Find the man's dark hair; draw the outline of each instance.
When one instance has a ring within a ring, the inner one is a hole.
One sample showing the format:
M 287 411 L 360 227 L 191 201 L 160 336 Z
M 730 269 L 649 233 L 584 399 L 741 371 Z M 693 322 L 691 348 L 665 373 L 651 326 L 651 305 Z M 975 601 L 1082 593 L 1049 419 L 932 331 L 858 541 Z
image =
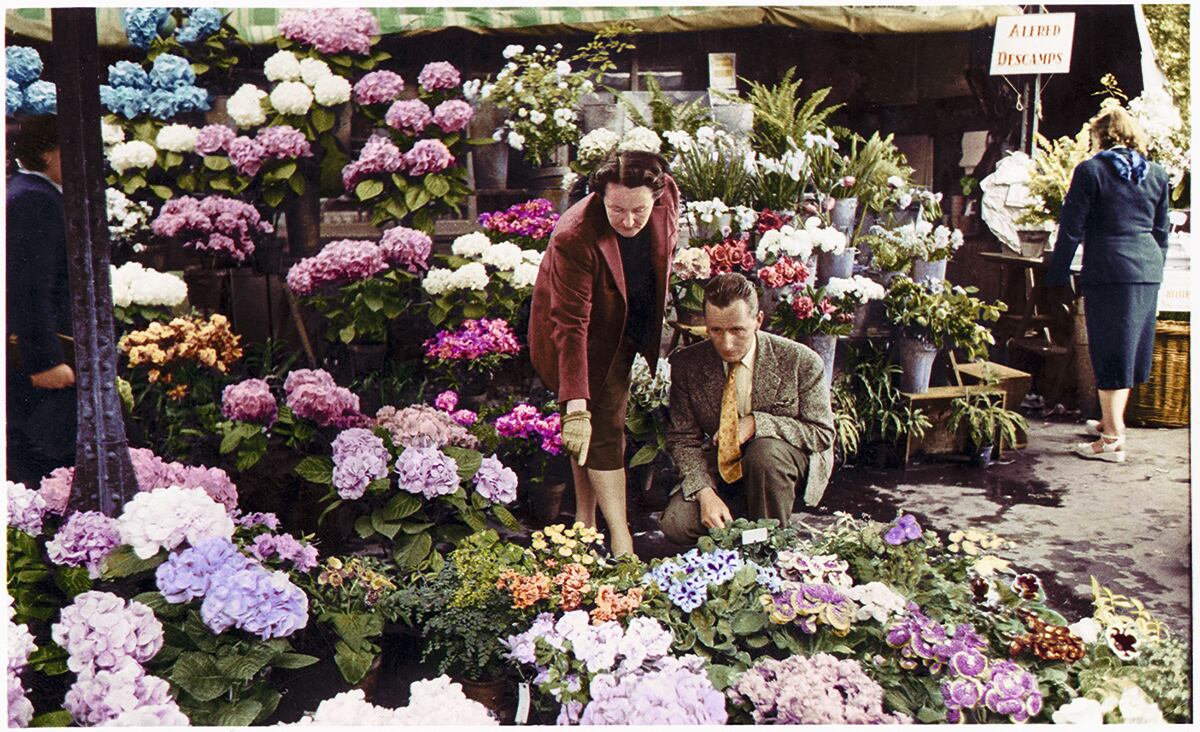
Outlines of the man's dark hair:
M 740 273 L 727 273 L 718 275 L 710 279 L 704 289 L 704 301 L 706 306 L 710 304 L 716 307 L 725 308 L 740 300 L 748 303 L 751 314 L 756 314 L 759 309 L 759 303 L 757 290 L 754 284 Z
M 44 115 L 22 119 L 17 130 L 10 139 L 9 150 L 10 156 L 18 160 L 25 169 L 35 171 L 44 171 L 49 165 L 44 155 L 59 148 L 57 118 L 51 115 Z
M 667 165 L 664 159 L 656 153 L 641 151 L 625 151 L 611 154 L 589 177 L 589 187 L 602 198 L 608 184 L 615 183 L 631 188 L 643 186 L 650 188 L 656 200 L 666 186 L 665 179 Z

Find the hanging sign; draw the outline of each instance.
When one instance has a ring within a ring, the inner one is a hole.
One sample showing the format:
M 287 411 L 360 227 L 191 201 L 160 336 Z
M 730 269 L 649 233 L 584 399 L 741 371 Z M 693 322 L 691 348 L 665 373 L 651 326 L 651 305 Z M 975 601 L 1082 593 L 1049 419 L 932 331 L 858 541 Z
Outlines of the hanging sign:
M 1069 73 L 1075 22 L 1075 13 L 1047 13 L 997 17 L 990 75 L 1004 75 Z

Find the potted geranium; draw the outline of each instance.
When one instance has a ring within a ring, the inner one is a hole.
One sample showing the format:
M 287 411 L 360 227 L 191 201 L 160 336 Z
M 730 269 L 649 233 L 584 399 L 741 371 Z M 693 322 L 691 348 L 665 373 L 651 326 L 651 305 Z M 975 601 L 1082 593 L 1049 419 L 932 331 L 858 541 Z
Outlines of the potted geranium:
M 860 276 L 849 278 L 832 278 L 822 287 L 808 285 L 797 291 L 788 293 L 786 305 L 775 310 L 769 322 L 772 330 L 811 347 L 823 358 L 827 383 L 832 384 L 833 369 L 837 338 L 852 333 L 857 311 L 870 301 L 883 298 L 884 290 L 878 283 Z

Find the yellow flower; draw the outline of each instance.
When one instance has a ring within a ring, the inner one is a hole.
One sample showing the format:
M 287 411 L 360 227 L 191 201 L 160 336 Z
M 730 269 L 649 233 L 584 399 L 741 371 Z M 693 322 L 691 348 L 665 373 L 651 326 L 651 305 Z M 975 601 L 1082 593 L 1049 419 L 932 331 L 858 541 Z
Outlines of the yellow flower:
M 978 542 L 984 538 L 985 538 L 985 534 L 977 529 L 969 529 L 966 533 L 966 539 L 972 542 Z
M 570 549 L 564 546 L 558 549 L 558 554 L 563 557 L 571 557 L 572 553 Z
M 580 562 L 585 565 L 591 565 L 594 561 L 593 557 L 589 554 L 585 554 L 579 558 Z
M 577 530 L 586 528 L 582 521 L 577 521 L 572 525 L 572 529 Z
M 534 550 L 543 550 L 547 548 L 547 543 L 543 540 L 539 538 L 534 540 L 531 545 Z
M 536 531 L 532 533 L 531 538 L 536 541 L 544 538 L 544 535 L 542 531 Z
M 957 544 L 963 540 L 964 536 L 964 532 L 960 530 L 957 530 L 952 532 L 948 535 L 948 539 L 952 545 Z
M 980 557 L 976 562 L 974 566 L 975 572 L 981 577 L 991 577 L 998 571 L 1007 571 L 1011 568 L 1009 562 L 993 555 L 986 555 Z
M 962 546 L 963 552 L 971 556 L 975 556 L 979 554 L 979 548 L 973 543 L 968 541 L 964 541 Z

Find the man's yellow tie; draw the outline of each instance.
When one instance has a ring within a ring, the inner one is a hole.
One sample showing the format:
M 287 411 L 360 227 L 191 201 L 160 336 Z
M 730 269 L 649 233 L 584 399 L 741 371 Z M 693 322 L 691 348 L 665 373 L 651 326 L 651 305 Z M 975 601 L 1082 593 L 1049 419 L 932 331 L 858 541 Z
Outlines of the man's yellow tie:
M 737 374 L 742 365 L 739 361 L 730 366 L 722 397 L 720 418 L 717 436 L 718 448 L 718 470 L 725 482 L 731 484 L 741 479 L 742 474 L 740 445 L 738 439 L 738 425 L 739 419 L 737 403 Z

